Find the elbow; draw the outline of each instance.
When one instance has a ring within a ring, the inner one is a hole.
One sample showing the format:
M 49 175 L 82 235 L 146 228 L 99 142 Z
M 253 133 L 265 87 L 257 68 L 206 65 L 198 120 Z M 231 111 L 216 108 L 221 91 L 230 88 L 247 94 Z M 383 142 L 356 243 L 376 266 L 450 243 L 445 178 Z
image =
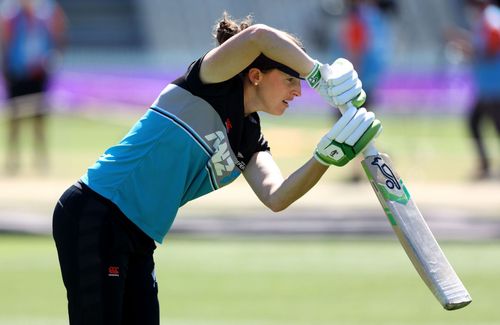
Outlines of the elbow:
M 273 37 L 276 35 L 272 28 L 264 24 L 256 24 L 246 28 L 250 34 L 250 39 L 253 44 L 263 52 L 263 48 L 264 49 L 273 43 Z
M 269 207 L 272 212 L 277 213 L 282 211 L 286 209 L 288 207 L 286 206 L 272 206 L 274 207 Z
M 278 200 L 274 200 L 276 201 L 270 201 L 265 204 L 270 210 L 276 213 L 284 210 L 291 204 Z
M 246 31 L 251 32 L 252 35 L 256 37 L 263 37 L 268 34 L 271 33 L 272 33 L 272 28 L 267 25 L 259 23 L 260 24 L 256 24 L 249 26 L 246 30 Z

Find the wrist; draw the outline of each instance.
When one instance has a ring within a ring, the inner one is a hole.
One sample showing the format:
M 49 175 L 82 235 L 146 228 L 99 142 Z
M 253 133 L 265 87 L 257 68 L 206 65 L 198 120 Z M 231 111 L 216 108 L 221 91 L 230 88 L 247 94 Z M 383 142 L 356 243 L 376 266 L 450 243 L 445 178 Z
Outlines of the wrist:
M 312 69 L 305 78 L 307 82 L 311 88 L 315 88 L 318 86 L 321 79 L 321 74 L 320 69 L 321 65 L 318 61 L 314 61 L 314 65 Z
M 321 157 L 321 156 L 316 150 L 313 155 L 314 159 L 319 163 L 324 166 L 329 167 L 332 165 L 329 163 Z

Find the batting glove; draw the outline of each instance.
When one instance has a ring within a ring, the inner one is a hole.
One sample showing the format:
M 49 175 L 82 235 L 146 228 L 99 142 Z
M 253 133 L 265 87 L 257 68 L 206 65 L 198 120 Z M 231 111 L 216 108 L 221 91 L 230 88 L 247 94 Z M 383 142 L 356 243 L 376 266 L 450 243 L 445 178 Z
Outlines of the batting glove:
M 316 90 L 330 105 L 338 107 L 351 101 L 355 107 L 361 107 L 364 103 L 366 99 L 366 94 L 362 88 L 362 83 L 359 79 L 357 73 L 354 69 L 352 63 L 345 59 L 337 59 L 332 65 L 322 64 L 316 61 L 314 68 L 308 75 L 306 79 L 310 87 Z
M 320 163 L 326 166 L 334 165 L 339 166 L 343 166 L 359 154 L 382 130 L 382 126 L 379 120 L 375 119 L 374 113 L 368 112 L 363 107 L 359 109 L 353 106 L 351 106 L 324 137 L 320 141 L 316 148 L 314 155 L 315 159 Z

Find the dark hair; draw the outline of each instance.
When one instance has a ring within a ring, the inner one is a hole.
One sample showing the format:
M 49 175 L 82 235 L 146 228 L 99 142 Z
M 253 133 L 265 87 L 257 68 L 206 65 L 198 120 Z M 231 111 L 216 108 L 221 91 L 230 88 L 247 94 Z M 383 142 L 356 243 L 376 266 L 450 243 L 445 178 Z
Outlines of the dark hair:
M 253 21 L 253 18 L 250 14 L 243 19 L 238 21 L 232 19 L 228 12 L 224 11 L 221 20 L 215 25 L 213 35 L 217 41 L 217 45 L 221 45 L 231 37 L 252 25 Z
M 250 14 L 241 20 L 233 20 L 228 12 L 224 11 L 221 20 L 215 25 L 213 35 L 217 41 L 217 45 L 221 45 L 230 38 L 240 32 L 252 25 L 253 21 L 253 17 Z M 269 58 L 263 54 L 260 54 L 250 65 L 241 72 L 241 74 L 246 74 L 249 70 L 249 69 L 254 67 L 259 69 L 264 72 L 273 69 L 278 69 L 297 78 L 300 78 L 300 74 L 294 70 L 284 65 Z M 303 46 L 300 40 L 292 34 L 286 33 L 287 36 L 300 47 L 303 49 Z
M 244 19 L 238 20 L 233 19 L 227 11 L 224 11 L 221 18 L 214 27 L 213 35 L 217 42 L 217 45 L 221 45 L 231 37 L 244 30 L 253 24 L 253 18 L 251 15 L 247 15 Z M 301 48 L 304 49 L 303 45 L 300 39 L 296 36 L 287 32 L 284 32 L 291 40 Z

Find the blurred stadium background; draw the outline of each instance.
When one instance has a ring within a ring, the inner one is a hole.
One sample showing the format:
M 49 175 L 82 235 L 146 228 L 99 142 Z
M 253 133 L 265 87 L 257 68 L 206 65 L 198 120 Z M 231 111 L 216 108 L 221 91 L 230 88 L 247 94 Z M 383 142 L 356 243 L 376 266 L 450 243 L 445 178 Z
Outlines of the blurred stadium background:
M 163 323 L 180 325 L 233 324 L 237 325 L 352 324 L 499 324 L 500 316 L 498 309 L 500 257 L 500 151 L 491 125 L 485 124 L 486 140 L 496 175 L 490 180 L 472 181 L 477 157 L 464 120 L 476 94 L 467 62 L 448 46 L 445 33 L 450 28 L 467 26 L 466 0 L 397 0 L 382 2 L 396 6 L 385 18 L 390 30 L 384 58 L 389 65 L 374 89 L 368 94 L 385 128 L 378 146 L 390 154 L 447 255 L 473 296 L 473 304 L 463 310 L 445 313 L 424 286 L 396 240 L 368 183 L 348 181 L 356 166 L 330 170 L 318 186 L 286 211 L 273 215 L 260 204 L 243 179 L 181 209 L 172 233 L 156 253 Z M 49 94 L 52 111 L 49 122 L 50 168 L 43 174 L 33 168 L 32 138 L 28 126 L 23 134 L 22 169 L 17 176 L 0 170 L 0 324 L 65 324 L 65 294 L 58 268 L 56 253 L 50 238 L 52 209 L 62 191 L 76 180 L 102 151 L 122 137 L 134 121 L 152 103 L 163 87 L 184 71 L 188 64 L 213 47 L 212 27 L 225 9 L 236 19 L 252 13 L 255 21 L 287 30 L 300 37 L 311 56 L 327 63 L 342 54 L 337 33 L 348 6 L 341 0 L 264 0 L 242 1 L 218 0 L 59 0 L 68 17 L 68 44 L 56 70 Z M 264 133 L 269 140 L 275 157 L 286 175 L 307 159 L 319 139 L 335 119 L 329 107 L 304 85 L 303 94 L 283 118 L 262 116 Z M 7 123 L 3 87 L 0 87 L 0 139 L 5 139 Z M 0 142 L 0 162 L 5 162 L 6 142 Z
M 256 22 L 269 24 L 298 35 L 311 55 L 324 62 L 332 61 L 339 53 L 338 24 L 347 11 L 347 5 L 341 0 L 292 1 L 288 0 L 273 1 L 257 0 L 252 2 L 207 0 L 192 0 L 179 2 L 150 0 L 146 1 L 125 0 L 85 1 L 64 0 L 60 2 L 66 10 L 69 20 L 69 47 L 62 66 L 60 80 L 55 86 L 55 91 L 73 92 L 78 90 L 79 96 L 109 96 L 103 99 L 116 100 L 143 105 L 154 97 L 165 81 L 180 74 L 186 65 L 214 46 L 211 35 L 212 27 L 223 11 L 227 10 L 236 18 L 252 14 Z M 447 28 L 466 25 L 463 8 L 465 0 L 452 0 L 436 2 L 429 0 L 416 2 L 407 0 L 390 1 L 383 2 L 396 4 L 394 11 L 387 15 L 391 28 L 385 54 L 389 63 L 388 75 L 384 77 L 375 94 L 379 105 L 390 106 L 390 111 L 430 111 L 460 113 L 466 108 L 472 95 L 467 74 L 456 65 L 458 59 L 446 50 L 444 35 Z M 118 73 L 119 77 L 138 78 L 142 77 L 159 81 L 157 86 L 153 83 L 139 83 L 137 92 L 123 94 L 121 86 L 116 80 L 101 79 L 111 72 Z M 94 81 L 110 83 L 105 92 L 99 84 L 89 88 L 89 84 L 73 83 L 86 76 Z M 91 78 L 94 74 L 100 75 L 100 80 Z M 84 77 L 77 74 L 85 72 Z

